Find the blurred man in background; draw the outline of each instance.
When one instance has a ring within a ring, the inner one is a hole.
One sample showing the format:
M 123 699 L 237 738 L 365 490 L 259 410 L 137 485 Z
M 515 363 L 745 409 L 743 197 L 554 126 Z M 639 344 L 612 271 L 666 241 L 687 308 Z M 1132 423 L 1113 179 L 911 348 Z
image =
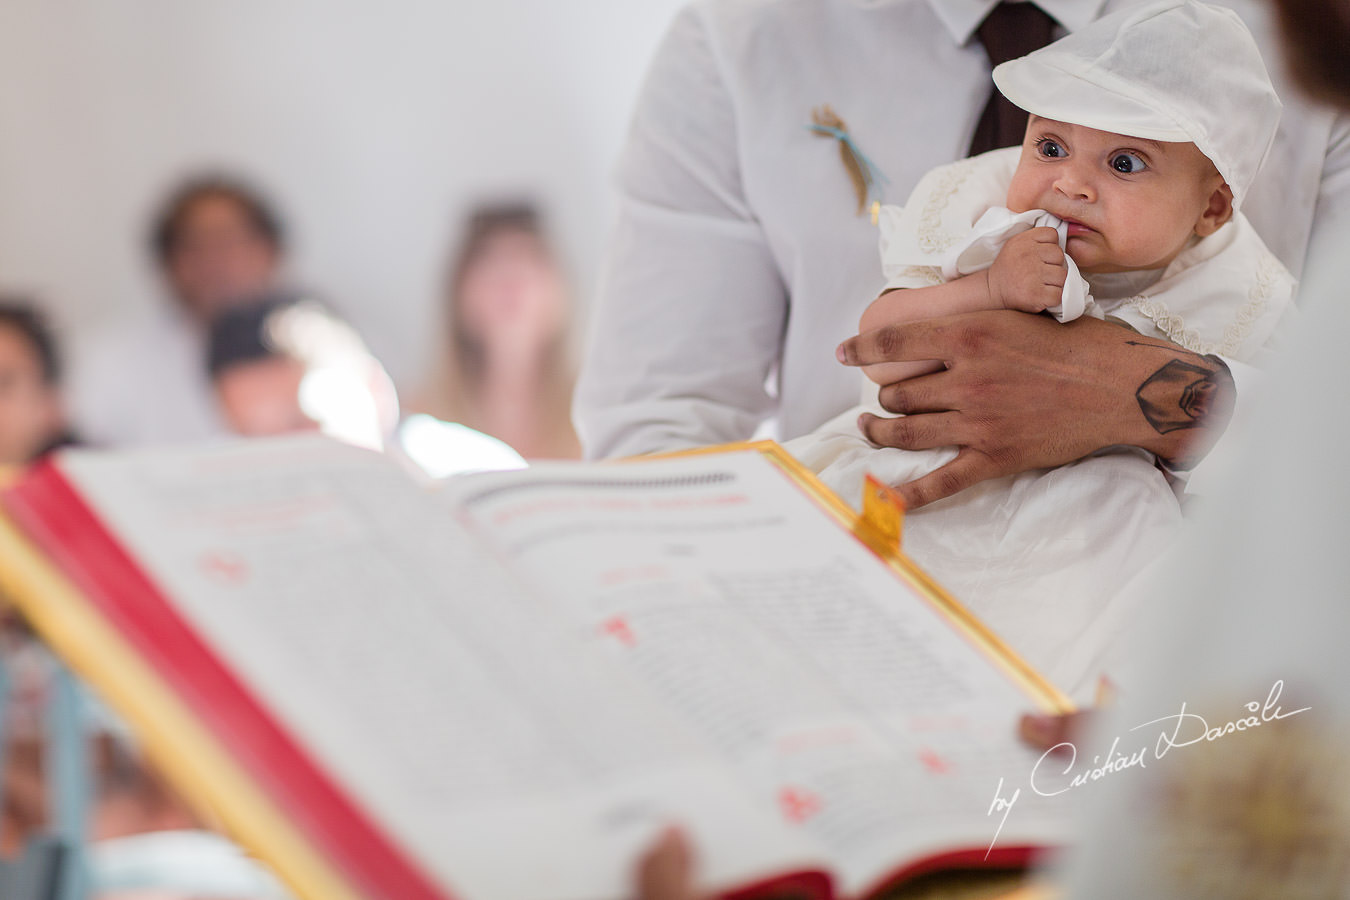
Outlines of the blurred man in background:
M 281 277 L 286 240 L 280 217 L 262 195 L 237 179 L 213 176 L 192 179 L 175 190 L 164 203 L 151 231 L 151 249 L 170 298 L 152 319 L 108 336 L 79 359 L 71 381 L 72 418 L 93 443 L 110 446 L 200 440 L 227 432 L 204 365 L 209 322 L 225 309 L 251 302 L 273 290 Z

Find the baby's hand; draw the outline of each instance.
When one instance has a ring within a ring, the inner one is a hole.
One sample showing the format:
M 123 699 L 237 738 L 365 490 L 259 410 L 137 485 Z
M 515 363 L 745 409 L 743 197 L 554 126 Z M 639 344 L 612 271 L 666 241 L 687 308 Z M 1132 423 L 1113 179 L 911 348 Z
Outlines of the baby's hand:
M 1041 312 L 1060 303 L 1068 271 L 1064 253 L 1060 246 L 1055 228 L 1039 227 L 1018 234 L 1005 243 L 988 272 L 988 286 L 991 302 L 997 307 L 1032 312 Z

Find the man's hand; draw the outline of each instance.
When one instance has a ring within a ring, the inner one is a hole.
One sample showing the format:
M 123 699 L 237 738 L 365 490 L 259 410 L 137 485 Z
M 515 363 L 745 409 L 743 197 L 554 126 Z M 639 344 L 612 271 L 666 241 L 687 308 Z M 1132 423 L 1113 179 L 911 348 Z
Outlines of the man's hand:
M 1018 727 L 1019 735 L 1026 744 L 1038 750 L 1048 751 L 1065 743 L 1077 743 L 1085 737 L 1091 727 L 1096 711 L 1092 709 L 1084 709 L 1060 715 L 1042 714 L 1025 714 L 1020 718 Z
M 1232 377 L 1222 362 L 1090 317 L 1062 325 L 1047 317 L 997 309 L 885 327 L 851 338 L 839 346 L 839 360 L 854 366 L 932 359 L 942 360 L 947 369 L 882 387 L 880 405 L 905 417 L 891 420 L 864 414 L 859 425 L 870 440 L 879 445 L 915 450 L 958 445 L 958 457 L 934 472 L 898 488 L 908 507 L 917 508 L 991 478 L 1068 463 L 1110 445 L 1134 445 L 1153 452 L 1178 469 L 1200 460 L 1226 428 L 1235 395 Z
M 1065 255 L 1059 244 L 1055 228 L 1039 227 L 1015 235 L 1004 244 L 988 272 L 988 289 L 992 306 L 1036 313 L 1059 304 L 1068 273 Z
M 700 900 L 700 895 L 694 887 L 694 869 L 693 854 L 687 839 L 678 829 L 669 827 L 643 855 L 639 861 L 636 874 L 637 890 L 637 900 Z

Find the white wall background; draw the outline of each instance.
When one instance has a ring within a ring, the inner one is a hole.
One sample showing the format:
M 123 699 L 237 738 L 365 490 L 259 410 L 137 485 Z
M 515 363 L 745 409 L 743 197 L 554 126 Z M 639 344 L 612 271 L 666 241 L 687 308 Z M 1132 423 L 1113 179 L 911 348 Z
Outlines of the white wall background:
M 0 0 L 0 286 L 40 294 L 70 338 L 87 339 L 164 301 L 143 246 L 148 218 L 169 184 L 184 174 L 206 168 L 239 171 L 266 188 L 284 211 L 293 239 L 293 280 L 315 289 L 351 317 L 401 386 L 413 387 L 433 353 L 438 281 L 464 209 L 476 199 L 535 193 L 544 201 L 584 302 L 592 289 L 611 214 L 611 174 L 643 72 L 679 0 L 121 0 Z

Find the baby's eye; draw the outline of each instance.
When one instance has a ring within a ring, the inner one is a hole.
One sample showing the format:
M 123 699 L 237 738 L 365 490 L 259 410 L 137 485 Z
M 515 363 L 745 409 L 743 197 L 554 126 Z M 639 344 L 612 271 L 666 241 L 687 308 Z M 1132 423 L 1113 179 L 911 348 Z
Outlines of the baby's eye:
M 1116 172 L 1127 174 L 1135 173 L 1143 170 L 1148 167 L 1138 156 L 1128 153 L 1118 153 L 1111 160 L 1110 165 Z
M 1041 138 L 1036 141 L 1037 150 L 1040 155 L 1052 158 L 1059 158 L 1065 156 L 1064 149 L 1055 141 L 1048 138 Z

